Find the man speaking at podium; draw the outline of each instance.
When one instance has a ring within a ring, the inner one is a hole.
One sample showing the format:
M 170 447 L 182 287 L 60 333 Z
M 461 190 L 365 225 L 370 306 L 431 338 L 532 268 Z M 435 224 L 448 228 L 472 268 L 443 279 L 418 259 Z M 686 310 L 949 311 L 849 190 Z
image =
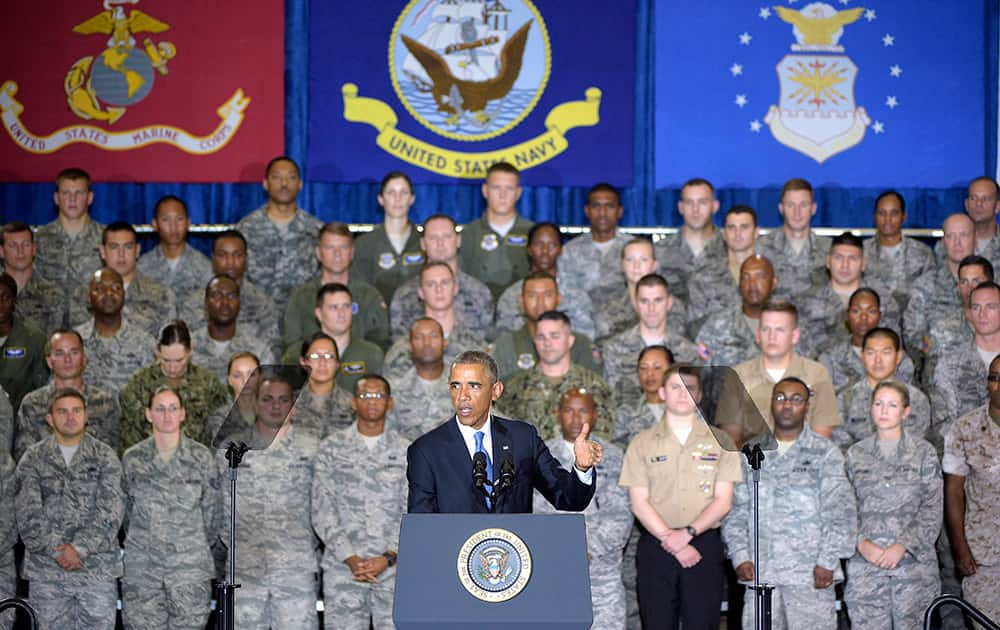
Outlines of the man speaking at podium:
M 532 509 L 532 492 L 536 487 L 552 505 L 561 510 L 583 511 L 594 495 L 596 482 L 594 468 L 601 460 L 601 445 L 588 439 L 590 427 L 586 424 L 574 444 L 575 462 L 573 472 L 566 471 L 551 454 L 531 424 L 492 415 L 492 404 L 503 392 L 496 363 L 490 355 L 477 351 L 465 351 L 451 365 L 449 387 L 456 415 L 418 439 L 409 447 L 407 476 L 409 484 L 408 513 L 530 513 Z

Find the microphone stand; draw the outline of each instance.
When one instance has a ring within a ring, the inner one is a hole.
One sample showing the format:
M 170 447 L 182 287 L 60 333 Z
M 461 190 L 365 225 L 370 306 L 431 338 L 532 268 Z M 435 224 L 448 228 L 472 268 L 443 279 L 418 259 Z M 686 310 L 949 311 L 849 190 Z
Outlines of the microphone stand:
M 755 595 L 754 608 L 755 630 L 771 630 L 772 626 L 771 609 L 771 600 L 773 589 L 773 585 L 759 583 L 760 570 L 759 553 L 759 495 L 760 469 L 765 457 L 759 444 L 750 445 L 745 443 L 741 450 L 752 470 L 753 492 L 752 510 L 753 514 L 753 536 L 754 576 L 752 589 Z
M 235 590 L 242 585 L 235 583 L 236 559 L 237 505 L 236 499 L 237 471 L 243 457 L 250 448 L 244 443 L 230 442 L 226 450 L 225 456 L 229 465 L 230 477 L 231 511 L 229 555 L 229 567 L 227 579 L 223 582 L 217 583 L 214 588 L 217 605 L 216 612 L 216 630 L 235 630 L 234 608 L 235 604 Z
M 512 487 L 514 476 L 514 467 L 512 459 L 508 455 L 501 465 L 501 471 L 496 483 L 491 494 L 491 499 L 495 507 L 500 497 Z

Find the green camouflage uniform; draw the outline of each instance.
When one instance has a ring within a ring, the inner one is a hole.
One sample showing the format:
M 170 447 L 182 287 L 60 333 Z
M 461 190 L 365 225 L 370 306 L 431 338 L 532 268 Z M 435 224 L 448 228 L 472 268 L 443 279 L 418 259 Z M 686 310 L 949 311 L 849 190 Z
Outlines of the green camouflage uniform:
M 46 420 L 52 398 L 56 390 L 54 382 L 49 383 L 25 396 L 17 413 L 13 452 L 15 459 L 19 460 L 28 447 L 50 435 L 50 430 Z M 114 448 L 119 443 L 119 428 L 121 413 L 117 397 L 109 390 L 84 382 L 81 392 L 87 401 L 87 434 L 92 437 Z
M 599 375 L 588 369 L 572 363 L 569 370 L 557 384 L 553 384 L 542 372 L 540 366 L 519 372 L 505 382 L 504 393 L 496 404 L 500 414 L 513 419 L 519 419 L 534 425 L 544 441 L 560 435 L 559 422 L 556 416 L 561 395 L 567 391 L 583 389 L 594 395 L 595 413 L 591 434 L 610 440 L 614 416 L 614 397 L 611 390 Z

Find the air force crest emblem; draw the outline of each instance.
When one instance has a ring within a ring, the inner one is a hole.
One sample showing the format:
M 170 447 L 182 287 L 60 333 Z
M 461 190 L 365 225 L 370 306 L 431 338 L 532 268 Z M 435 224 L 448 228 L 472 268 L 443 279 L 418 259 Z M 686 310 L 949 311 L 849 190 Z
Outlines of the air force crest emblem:
M 469 593 L 478 599 L 488 602 L 499 602 L 506 601 L 514 597 L 522 591 L 530 578 L 532 568 L 529 550 L 522 540 L 515 534 L 507 530 L 496 528 L 480 530 L 468 538 L 461 548 L 458 557 L 457 569 L 460 581 Z
M 858 20 L 865 9 L 855 8 L 838 11 L 828 4 L 814 1 L 799 11 L 783 6 L 774 7 L 780 19 L 792 25 L 796 43 L 791 46 L 793 53 L 785 56 L 776 66 L 780 85 L 780 103 L 771 106 L 764 120 L 777 141 L 822 163 L 830 157 L 860 143 L 871 120 L 863 107 L 856 105 L 854 97 L 854 85 L 859 70 L 851 58 L 843 54 L 845 48 L 838 44 L 846 26 Z

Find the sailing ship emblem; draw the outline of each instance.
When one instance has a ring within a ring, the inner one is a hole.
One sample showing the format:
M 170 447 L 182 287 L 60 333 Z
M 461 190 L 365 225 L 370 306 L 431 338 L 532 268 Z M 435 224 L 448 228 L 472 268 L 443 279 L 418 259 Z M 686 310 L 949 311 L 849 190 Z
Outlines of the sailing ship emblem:
M 400 14 L 392 34 L 389 53 L 391 78 L 398 97 L 412 115 L 422 124 L 438 134 L 457 140 L 476 141 L 496 137 L 514 127 L 530 113 L 543 92 L 550 73 L 549 37 L 542 16 L 528 0 L 460 0 L 413 0 Z

